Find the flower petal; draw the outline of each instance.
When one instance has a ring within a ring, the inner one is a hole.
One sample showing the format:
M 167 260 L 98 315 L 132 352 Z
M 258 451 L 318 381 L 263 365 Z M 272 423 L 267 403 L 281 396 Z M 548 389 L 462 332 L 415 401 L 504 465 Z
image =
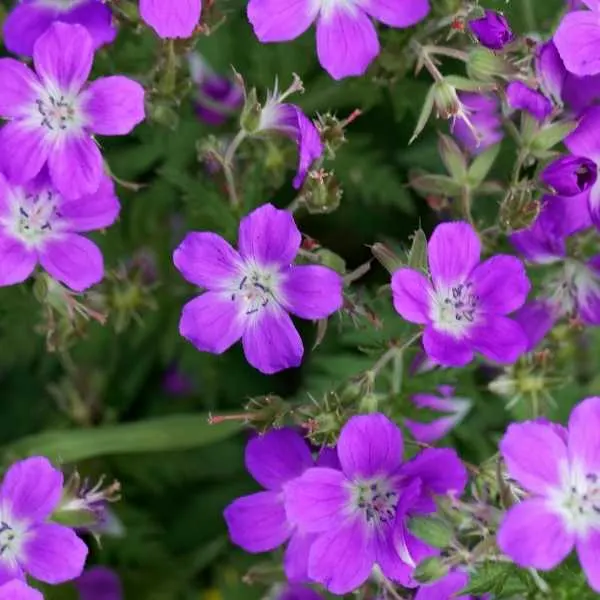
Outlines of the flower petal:
M 429 322 L 430 296 L 432 291 L 430 282 L 424 275 L 410 268 L 402 268 L 393 273 L 391 285 L 392 285 L 393 300 L 396 311 L 406 320 L 414 323 L 425 324 Z
M 430 10 L 429 0 L 370 0 L 362 5 L 364 10 L 372 17 L 388 26 L 405 28 L 413 26 L 424 19 L 428 14 Z
M 586 536 L 577 540 L 576 548 L 580 563 L 590 586 L 595 592 L 600 592 L 600 533 L 597 529 L 593 529 L 588 532 Z
M 302 341 L 288 314 L 280 308 L 263 310 L 249 321 L 242 337 L 243 348 L 246 358 L 250 364 L 264 374 L 272 374 L 288 368 L 300 366 L 304 350 Z
M 375 561 L 374 537 L 370 536 L 368 530 L 360 520 L 355 519 L 346 523 L 343 528 L 334 530 L 319 536 L 311 547 L 309 561 L 309 575 L 310 579 L 322 584 L 329 592 L 339 595 L 347 594 L 359 587 L 368 579 Z
M 35 41 L 47 30 L 57 17 L 57 11 L 47 6 L 32 2 L 19 2 L 8 15 L 3 25 L 3 40 L 6 47 L 11 53 L 31 57 Z
M 145 116 L 144 98 L 145 94 L 144 88 L 137 82 L 127 77 L 121 76 L 111 76 L 97 79 L 86 88 L 83 105 L 83 109 L 89 120 L 89 127 L 95 133 L 101 135 L 125 135 L 129 133 L 140 123 L 144 120 Z
M 292 529 L 287 521 L 281 494 L 277 492 L 261 492 L 239 498 L 230 504 L 224 511 L 224 516 L 232 542 L 249 552 L 256 553 L 271 551 L 283 544 L 291 536 Z
M 291 537 L 284 554 L 284 571 L 287 579 L 291 582 L 298 583 L 309 582 L 308 569 L 309 553 L 316 536 L 312 534 L 304 534 L 296 531 Z M 320 595 L 317 600 L 321 600 Z M 278 600 L 282 600 L 280 596 Z
M 467 573 L 455 570 L 444 577 L 430 584 L 422 585 L 418 590 L 414 600 L 444 600 L 453 599 L 457 600 L 471 598 L 461 595 L 459 596 L 456 594 L 466 587 L 469 581 L 469 577 Z
M 86 544 L 68 527 L 52 523 L 48 523 L 35 526 L 31 528 L 23 545 L 22 563 L 27 573 L 36 579 L 49 584 L 59 584 L 75 579 L 82 574 L 88 552 Z
M 598 435 L 600 428 L 600 396 L 586 398 L 572 410 L 569 418 L 568 435 L 568 448 L 571 464 L 580 465 L 586 473 L 600 473 L 600 441 Z
M 7 286 L 21 283 L 30 277 L 34 270 L 37 264 L 37 256 L 35 252 L 27 247 L 19 240 L 0 233 L 0 286 Z
M 94 51 L 92 38 L 85 28 L 80 25 L 72 25 L 56 22 L 34 43 L 33 59 L 36 71 L 44 85 L 68 94 L 77 94 L 89 77 L 93 61 Z
M 338 527 L 345 521 L 346 517 L 344 510 L 350 501 L 350 495 L 347 485 L 347 480 L 343 473 L 335 469 L 320 467 L 308 469 L 299 477 L 288 482 L 284 487 L 284 501 L 287 515 L 291 523 L 304 533 L 316 533 L 329 531 Z
M 201 0 L 140 0 L 139 8 L 141 18 L 162 38 L 187 38 L 191 37 L 200 20 L 201 12 Z
M 43 595 L 38 591 L 28 586 L 25 582 L 16 579 L 5 584 L 0 587 L 0 600 L 43 600 Z
M 5 475 L 0 488 L 0 502 L 2 506 L 13 518 L 32 522 L 39 521 L 49 517 L 60 501 L 62 495 L 63 481 L 63 476 L 61 471 L 53 467 L 51 463 L 45 457 L 32 457 L 15 463 L 9 468 Z
M 250 0 L 247 9 L 247 15 L 257 37 L 262 43 L 290 41 L 298 37 L 307 30 L 316 18 L 319 8 L 319 3 L 308 0 Z
M 500 526 L 497 538 L 500 549 L 518 565 L 522 567 L 531 567 L 544 570 L 552 569 L 565 559 L 573 548 L 575 540 L 574 534 L 568 531 L 559 515 L 549 510 L 545 499 L 535 498 L 526 500 L 512 507 L 505 516 Z
M 521 307 L 525 302 L 531 287 L 523 263 L 515 257 L 506 255 L 496 255 L 478 265 L 471 274 L 471 281 L 475 287 L 476 293 L 479 297 L 482 310 L 502 315 L 510 313 Z
M 393 473 L 400 465 L 402 461 L 403 447 L 402 433 L 398 426 L 380 412 L 375 414 L 352 416 L 341 430 L 337 448 L 340 461 L 344 474 L 350 478 L 358 477 L 367 478 L 377 475 Z
M 241 254 L 246 259 L 250 258 L 262 265 L 266 264 L 287 265 L 293 262 L 300 247 L 301 241 L 301 235 L 294 221 L 292 214 L 285 210 L 280 210 L 269 204 L 264 204 L 242 219 L 240 225 L 238 247 Z
M 522 308 L 515 312 L 512 317 L 522 328 L 528 340 L 527 348 L 527 352 L 531 352 L 540 344 L 543 339 L 553 327 L 556 320 L 555 312 L 549 302 L 544 300 L 535 300 L 525 304 Z
M 474 228 L 466 222 L 451 222 L 438 225 L 431 236 L 428 245 L 428 258 L 431 275 L 436 287 L 449 287 L 454 284 L 464 282 L 479 262 L 481 250 L 481 242 Z
M 317 23 L 317 52 L 320 64 L 334 79 L 338 80 L 350 76 L 359 76 L 364 74 L 370 64 L 379 53 L 380 47 L 376 30 L 371 20 L 365 12 L 359 8 L 349 5 L 343 5 L 321 13 Z
M 0 79 L 2 83 L 0 90 L 0 115 L 4 118 L 15 118 L 27 116 L 37 96 L 35 89 L 39 83 L 33 72 L 26 66 L 19 61 L 9 58 L 2 58 L 0 61 Z
M 507 317 L 487 314 L 481 321 L 473 326 L 468 332 L 468 338 L 474 350 L 491 360 L 503 364 L 512 364 L 527 351 L 528 340 L 520 325 Z
M 108 568 L 100 566 L 96 566 L 86 570 L 74 583 L 75 586 L 80 596 L 81 600 L 122 600 L 123 596 L 122 584 L 118 575 L 112 570 Z
M 307 469 L 313 466 L 313 460 L 307 443 L 298 432 L 291 428 L 283 428 L 281 429 L 272 429 L 263 435 L 256 436 L 247 443 L 245 454 L 246 468 L 253 478 L 265 488 L 272 490 L 281 490 L 284 483 L 299 476 Z
M 550 489 L 559 488 L 561 484 L 561 466 L 567 463 L 567 448 L 564 441 L 554 428 L 547 424 L 536 422 L 510 424 L 506 433 L 502 439 L 499 447 L 507 468 L 508 474 L 528 491 L 537 494 L 546 494 Z
M 39 258 L 41 266 L 55 279 L 65 284 L 73 290 L 78 292 L 83 291 L 101 281 L 104 275 L 104 260 L 100 250 L 96 244 L 84 237 L 74 233 L 63 233 L 59 239 L 48 241 L 41 250 Z
M 446 333 L 437 331 L 433 327 L 429 326 L 424 330 L 423 345 L 428 357 L 434 361 L 444 366 L 460 367 L 470 363 L 473 359 L 473 352 L 469 345 L 462 339 L 457 339 Z
M 419 584 L 413 577 L 415 567 L 426 558 L 438 555 L 440 550 L 433 548 L 417 538 L 409 532 L 406 526 L 406 521 L 398 519 L 393 534 L 393 539 L 394 545 L 402 560 L 404 562 L 411 567 L 408 571 L 400 571 L 395 574 L 402 586 L 409 588 L 417 587 Z
M 42 128 L 28 125 L 20 121 L 13 121 L 5 124 L 0 128 L 0 170 L 10 180 L 17 183 L 24 183 L 34 178 L 41 170 L 48 158 L 50 151 L 50 147 L 43 134 Z
M 240 339 L 244 330 L 245 323 L 242 317 L 240 303 L 232 299 L 223 293 L 215 292 L 206 292 L 186 304 L 183 309 L 179 325 L 179 333 L 194 345 L 198 350 L 215 354 L 222 354 Z
M 297 117 L 298 129 L 297 137 L 296 141 L 298 146 L 298 164 L 297 173 L 293 181 L 293 185 L 295 189 L 300 189 L 303 184 L 309 170 L 314 162 L 322 156 L 324 151 L 324 147 L 318 130 L 312 121 L 297 107 L 292 105 L 296 112 Z
M 574 155 L 585 157 L 597 161 L 600 159 L 600 141 L 599 137 L 600 129 L 600 106 L 594 106 L 587 109 L 580 118 L 577 128 L 565 138 L 565 144 L 571 153 Z
M 600 72 L 600 56 L 597 51 L 600 41 L 600 23 L 598 19 L 598 13 L 594 11 L 575 11 L 567 14 L 563 17 L 553 37 L 554 42 L 567 70 L 577 76 L 592 75 Z
M 117 30 L 113 23 L 113 16 L 110 7 L 101 0 L 88 0 L 76 6 L 71 10 L 60 15 L 60 20 L 66 23 L 77 24 L 84 26 L 92 38 L 95 48 L 111 43 L 115 39 Z
M 329 316 L 341 308 L 343 303 L 342 291 L 343 287 L 343 280 L 341 276 L 330 268 L 318 265 L 304 265 L 300 266 L 294 266 L 290 268 L 282 285 L 282 290 L 286 309 L 293 314 L 304 319 L 322 319 Z
M 240 278 L 240 270 L 242 261 L 238 253 L 220 236 L 211 232 L 192 232 L 187 235 L 175 251 L 173 255 L 174 264 L 187 281 L 208 289 L 218 289 L 229 290 L 235 280 Z
M 461 415 L 452 415 L 454 416 L 442 417 L 429 422 L 421 422 L 410 419 L 405 419 L 404 424 L 416 441 L 426 444 L 432 444 L 446 436 L 457 424 Z

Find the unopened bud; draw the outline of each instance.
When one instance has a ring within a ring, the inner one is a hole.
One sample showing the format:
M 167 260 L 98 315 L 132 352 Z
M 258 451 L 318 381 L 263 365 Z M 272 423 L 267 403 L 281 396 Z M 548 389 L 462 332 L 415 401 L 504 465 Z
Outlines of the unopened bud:
M 486 82 L 490 82 L 497 78 L 508 78 L 516 73 L 515 68 L 502 56 L 496 54 L 484 48 L 478 47 L 470 50 L 466 67 L 467 73 L 470 78 L 478 81 Z
M 440 579 L 448 573 L 448 568 L 439 557 L 429 557 L 420 562 L 415 569 L 412 577 L 422 584 L 431 583 Z
M 320 248 L 314 253 L 318 256 L 320 264 L 328 267 L 332 269 L 342 275 L 346 274 L 346 264 L 343 258 L 337 254 L 325 248 Z
M 381 243 L 375 243 L 371 248 L 372 253 L 375 257 L 390 274 L 392 274 L 399 269 L 405 266 L 403 260 L 398 256 L 388 247 Z
M 327 214 L 333 212 L 339 207 L 341 199 L 343 193 L 333 173 L 322 170 L 310 172 L 305 184 L 303 192 L 303 196 L 304 204 L 310 214 Z
M 154 103 L 156 104 L 151 104 L 148 112 L 149 120 L 158 124 L 174 130 L 179 126 L 179 117 L 176 111 L 166 104 L 160 103 Z
M 408 526 L 410 530 L 416 537 L 430 545 L 437 548 L 446 548 L 451 544 L 453 537 L 453 532 L 451 527 L 444 521 L 437 517 L 419 517 L 421 516 L 410 519 Z
M 511 190 L 504 199 L 500 207 L 499 216 L 499 224 L 503 231 L 508 234 L 529 227 L 537 218 L 540 212 L 541 206 L 539 200 L 533 198 L 532 189 L 526 188 L 525 189 Z
M 434 102 L 438 117 L 449 119 L 453 117 L 459 116 L 462 111 L 462 106 L 455 87 L 451 85 L 444 80 L 434 83 Z

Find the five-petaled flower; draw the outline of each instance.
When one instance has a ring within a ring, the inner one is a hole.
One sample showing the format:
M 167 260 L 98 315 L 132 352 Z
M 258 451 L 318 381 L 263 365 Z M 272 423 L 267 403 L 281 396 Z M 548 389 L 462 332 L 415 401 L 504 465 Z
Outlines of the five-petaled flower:
M 18 61 L 8 58 L 0 59 L 0 79 L 3 83 L 0 93 L 0 115 L 9 121 L 0 130 L 0 168 L 9 179 L 18 183 L 23 183 L 33 178 L 47 165 L 54 186 L 65 198 L 72 199 L 95 193 L 100 186 L 104 169 L 102 156 L 93 135 L 126 135 L 144 119 L 144 89 L 140 84 L 123 76 L 104 77 L 85 85 L 92 67 L 94 52 L 93 40 L 84 27 L 56 22 L 34 43 L 33 60 L 36 73 Z
M 290 318 L 289 313 L 305 319 L 324 319 L 342 307 L 342 277 L 330 268 L 318 265 L 306 265 L 296 266 L 292 264 L 300 248 L 301 235 L 290 213 L 266 203 L 244 218 L 240 222 L 238 243 L 239 253 L 218 235 L 208 232 L 189 233 L 174 253 L 174 263 L 187 280 L 208 290 L 184 306 L 180 324 L 180 333 L 202 351 L 221 354 L 241 338 L 245 355 L 249 363 L 263 373 L 269 374 L 299 365 L 303 355 L 302 341 Z
M 600 549 L 600 437 L 600 397 L 592 397 L 584 400 L 572 410 L 567 429 L 550 422 L 524 422 L 510 425 L 500 444 L 500 450 L 511 478 L 517 481 L 530 495 L 509 510 L 500 526 L 498 541 L 501 550 L 520 566 L 546 570 L 556 567 L 575 547 L 583 569 L 592 588 L 600 593 L 600 564 L 598 560 Z
M 430 238 L 428 247 L 429 279 L 419 271 L 404 267 L 393 274 L 392 285 L 394 305 L 398 313 L 408 321 L 425 326 L 423 342 L 427 354 L 438 363 L 449 366 L 461 366 L 471 362 L 475 351 L 496 362 L 513 363 L 525 351 L 527 340 L 521 327 L 506 316 L 523 305 L 531 287 L 521 260 L 507 255 L 498 255 L 480 263 L 481 242 L 472 225 L 462 222 L 439 224 Z

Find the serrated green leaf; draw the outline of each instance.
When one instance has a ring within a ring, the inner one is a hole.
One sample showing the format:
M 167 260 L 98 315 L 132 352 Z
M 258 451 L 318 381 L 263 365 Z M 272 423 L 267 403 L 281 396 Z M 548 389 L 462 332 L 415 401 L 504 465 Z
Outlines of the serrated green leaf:
M 490 171 L 500 151 L 501 144 L 499 143 L 487 148 L 476 157 L 470 166 L 468 172 L 468 180 L 471 186 L 476 189 L 484 182 Z

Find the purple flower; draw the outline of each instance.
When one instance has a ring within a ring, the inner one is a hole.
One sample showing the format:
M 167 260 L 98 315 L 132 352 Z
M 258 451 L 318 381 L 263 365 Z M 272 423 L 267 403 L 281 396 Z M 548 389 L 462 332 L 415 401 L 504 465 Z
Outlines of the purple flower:
M 467 113 L 470 124 L 463 118 L 457 118 L 454 123 L 452 133 L 470 154 L 475 155 L 500 142 L 503 138 L 502 121 L 500 115 L 498 100 L 493 95 L 464 92 L 458 96 Z M 473 131 L 477 131 L 477 137 Z
M 541 299 L 528 302 L 514 313 L 513 317 L 516 322 L 520 324 L 528 340 L 527 352 L 532 352 L 541 342 L 553 327 L 557 318 L 556 311 L 551 302 L 546 299 Z
M 197 92 L 195 96 L 195 105 L 196 113 L 200 119 L 211 125 L 222 125 L 230 115 L 234 114 L 243 104 L 244 95 L 242 87 L 229 78 L 220 76 L 214 73 L 208 64 L 199 53 L 191 53 L 188 59 L 192 80 L 197 85 Z
M 98 48 L 113 41 L 116 35 L 116 29 L 112 22 L 112 13 L 109 7 L 101 0 L 57 0 L 53 2 L 46 0 L 20 0 L 8 15 L 3 26 L 4 44 L 11 53 L 27 56 L 32 56 L 35 42 L 55 22 L 81 25 L 85 27 L 92 38 L 94 47 Z
M 70 25 L 56 22 L 35 43 L 33 57 L 36 73 L 18 61 L 8 58 L 0 59 L 0 79 L 4 82 L 0 92 L 0 116 L 9 120 L 0 130 L 0 169 L 12 181 L 23 183 L 35 177 L 47 163 L 53 184 L 65 198 L 74 199 L 95 193 L 99 188 L 103 175 L 103 159 L 93 135 L 126 135 L 144 118 L 144 90 L 139 84 L 123 76 L 104 77 L 86 85 L 93 61 L 93 41 L 86 29 L 79 25 Z
M 588 158 L 598 166 L 600 162 L 600 107 L 596 106 L 586 110 L 583 115 L 575 131 L 568 136 L 565 140 L 565 144 L 571 153 Z M 600 227 L 600 181 L 596 181 L 589 191 L 589 208 L 593 222 L 596 226 Z
M 402 464 L 403 442 L 400 429 L 383 414 L 374 414 L 352 417 L 342 429 L 337 447 L 341 470 L 319 467 L 309 468 L 299 477 L 291 480 L 284 486 L 285 506 L 289 520 L 302 532 L 316 536 L 309 550 L 308 575 L 310 579 L 322 584 L 333 594 L 346 594 L 362 586 L 377 564 L 387 578 L 413 588 L 412 571 L 419 561 L 436 552 L 410 534 L 406 525 L 408 515 L 435 512 L 434 494 L 462 493 L 467 481 L 467 472 L 453 449 L 427 449 L 407 463 Z
M 485 10 L 484 16 L 478 19 L 469 20 L 469 26 L 473 33 L 481 44 L 486 47 L 493 50 L 500 50 L 509 43 L 514 40 L 514 36 L 506 19 L 503 15 L 495 11 L 489 10 Z
M 43 600 L 43 595 L 38 591 L 30 587 L 23 581 L 16 579 L 0 586 L 0 600 Z
M 248 552 L 259 553 L 271 551 L 289 541 L 284 558 L 284 568 L 287 578 L 293 582 L 306 582 L 308 553 L 313 537 L 298 531 L 287 517 L 284 506 L 283 487 L 286 483 L 298 477 L 307 469 L 315 465 L 308 445 L 299 433 L 290 428 L 271 430 L 264 435 L 252 438 L 247 444 L 245 456 L 246 468 L 253 477 L 266 490 L 239 498 L 232 503 L 225 509 L 224 514 L 231 540 Z M 325 464 L 331 458 L 327 452 Z
M 288 584 L 279 589 L 272 597 L 276 600 L 322 600 L 322 596 L 312 589 L 303 585 L 297 584 Z
M 473 227 L 463 222 L 438 224 L 428 244 L 429 279 L 420 272 L 409 268 L 402 268 L 394 273 L 392 279 L 393 302 L 396 310 L 405 320 L 425 326 L 423 342 L 427 354 L 436 361 L 446 366 L 462 366 L 471 362 L 475 351 L 490 359 L 502 363 L 514 363 L 525 350 L 526 338 L 520 326 L 505 316 L 523 305 L 530 288 L 523 264 L 517 258 L 506 255 L 498 255 L 480 263 L 481 243 Z
M 539 92 L 532 89 L 520 81 L 513 81 L 507 86 L 506 93 L 509 106 L 515 110 L 519 110 L 526 111 L 538 121 L 543 121 L 549 117 L 552 112 L 552 104 L 549 99 Z
M 47 459 L 42 457 L 33 457 L 13 464 L 5 474 L 0 490 L 0 541 L 3 551 L 0 557 L 0 582 L 24 578 L 25 574 L 49 584 L 59 584 L 76 578 L 82 573 L 88 551 L 87 547 L 70 528 L 47 521 L 60 502 L 63 490 L 63 474 L 53 467 Z
M 122 600 L 123 596 L 122 586 L 119 577 L 113 570 L 102 566 L 98 566 L 86 570 L 74 583 L 79 594 L 80 600 Z
M 208 290 L 184 306 L 180 324 L 180 334 L 202 351 L 221 354 L 241 338 L 246 358 L 250 364 L 266 375 L 300 365 L 303 354 L 302 341 L 288 313 L 307 319 L 324 319 L 342 307 L 342 277 L 331 269 L 318 265 L 293 266 L 292 262 L 300 249 L 301 235 L 290 213 L 266 203 L 244 218 L 240 224 L 238 240 L 239 254 L 219 235 L 208 232 L 189 233 L 174 254 L 174 263 L 185 279 Z
M 412 26 L 424 19 L 430 10 L 429 0 L 372 0 L 367 3 L 356 0 L 283 0 L 250 0 L 247 11 L 248 18 L 258 39 L 263 43 L 290 41 L 300 36 L 316 21 L 317 54 L 322 67 L 335 79 L 364 74 L 369 65 L 379 53 L 380 47 L 376 30 L 371 18 L 388 26 L 403 28 Z
M 472 402 L 467 399 L 454 396 L 454 387 L 447 385 L 439 385 L 438 390 L 441 397 L 431 394 L 417 394 L 412 396 L 411 401 L 418 407 L 444 413 L 448 416 L 441 417 L 427 423 L 405 419 L 404 424 L 416 440 L 423 443 L 431 444 L 441 439 L 462 421 L 472 406 Z
M 586 191 L 596 183 L 598 168 L 594 162 L 587 158 L 576 156 L 563 156 L 549 164 L 542 172 L 540 177 L 542 182 L 551 188 L 553 192 L 563 196 L 573 196 L 578 195 Z
M 554 42 L 567 70 L 577 76 L 595 75 L 600 73 L 600 7 L 597 0 L 582 0 L 591 10 L 575 11 L 567 13 L 562 19 L 554 35 Z
M 433 583 L 420 586 L 414 600 L 472 600 L 473 597 L 469 595 L 455 595 L 466 587 L 469 581 L 469 577 L 467 573 L 458 570 L 454 570 L 441 579 Z
M 117 219 L 120 207 L 112 181 L 102 175 L 100 186 L 96 192 L 76 200 L 66 200 L 52 185 L 44 172 L 34 180 L 22 186 L 10 183 L 0 175 L 0 251 L 4 257 L 0 274 L 0 286 L 12 285 L 25 281 L 39 264 L 54 278 L 76 291 L 82 291 L 102 280 L 104 273 L 104 264 L 100 249 L 90 240 L 79 234 L 108 227 Z
M 575 547 L 590 587 L 600 592 L 600 563 L 597 559 L 600 552 L 600 440 L 600 397 L 591 397 L 584 400 L 573 409 L 569 419 L 568 430 L 553 424 L 534 422 L 511 424 L 500 444 L 500 450 L 511 478 L 515 480 L 530 494 L 526 499 L 512 507 L 505 516 L 498 533 L 498 545 L 519 566 L 547 570 L 554 568 L 566 558 Z
M 162 38 L 187 38 L 191 37 L 199 23 L 201 12 L 201 0 L 140 0 L 139 8 L 141 18 Z

